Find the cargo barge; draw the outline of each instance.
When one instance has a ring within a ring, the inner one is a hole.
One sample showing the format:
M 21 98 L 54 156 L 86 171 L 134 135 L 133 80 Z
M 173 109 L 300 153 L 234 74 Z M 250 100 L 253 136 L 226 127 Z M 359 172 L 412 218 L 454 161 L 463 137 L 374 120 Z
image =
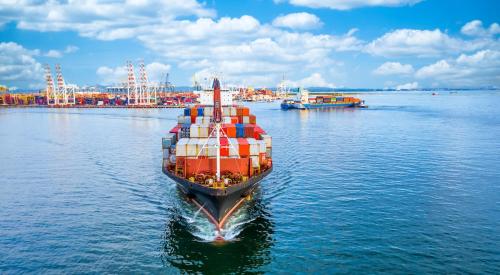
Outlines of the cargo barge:
M 214 78 L 213 88 L 204 91 L 200 105 L 184 109 L 184 113 L 178 117 L 178 124 L 162 139 L 163 157 L 162 170 L 168 177 L 176 182 L 179 188 L 196 207 L 203 211 L 216 228 L 220 232 L 227 220 L 247 199 L 251 199 L 252 193 L 258 183 L 272 171 L 272 150 L 271 137 L 256 124 L 256 117 L 251 114 L 248 107 L 233 105 L 231 94 L 221 92 L 220 82 Z
M 367 107 L 361 99 L 353 97 L 340 96 L 328 95 L 319 95 L 315 97 L 309 97 L 309 93 L 306 89 L 299 88 L 296 98 L 292 99 L 285 99 L 281 104 L 281 108 L 285 110 L 292 109 L 299 109 L 303 110 L 305 109 L 328 108 L 345 108 L 352 107 L 365 108 Z

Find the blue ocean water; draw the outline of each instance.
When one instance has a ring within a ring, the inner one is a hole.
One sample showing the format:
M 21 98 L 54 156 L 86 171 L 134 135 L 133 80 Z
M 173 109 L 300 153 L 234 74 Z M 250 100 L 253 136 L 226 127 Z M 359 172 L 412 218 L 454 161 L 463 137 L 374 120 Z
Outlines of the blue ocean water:
M 224 244 L 212 244 L 214 229 L 199 212 L 183 200 L 175 186 L 161 171 L 161 138 L 175 123 L 180 110 L 62 109 L 0 109 L 0 273 L 184 273 L 321 273 L 500 273 L 500 99 L 499 92 L 442 92 L 436 97 L 427 92 L 413 93 L 377 93 L 360 95 L 371 108 L 303 111 L 281 111 L 278 103 L 248 103 L 258 122 L 273 138 L 274 172 L 263 181 L 252 202 L 240 209 L 230 222 L 225 234 L 230 241 Z

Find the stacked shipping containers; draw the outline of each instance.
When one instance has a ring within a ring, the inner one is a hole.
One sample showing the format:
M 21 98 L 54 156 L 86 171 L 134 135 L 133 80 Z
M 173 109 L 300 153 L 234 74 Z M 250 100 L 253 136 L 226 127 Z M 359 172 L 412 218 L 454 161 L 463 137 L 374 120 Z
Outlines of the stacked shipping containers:
M 183 114 L 178 117 L 178 123 L 163 140 L 163 150 L 164 166 L 168 166 L 184 178 L 189 178 L 201 174 L 215 176 L 216 170 L 215 160 L 217 153 L 215 135 L 209 138 L 214 128 L 212 120 L 213 106 L 196 106 L 189 108 L 185 108 Z M 237 174 L 244 176 L 250 176 L 261 172 L 261 167 L 265 169 L 271 165 L 271 150 L 272 146 L 271 137 L 256 124 L 256 117 L 250 114 L 249 108 L 241 106 L 224 106 L 222 110 L 223 119 L 220 151 L 221 159 L 221 173 Z

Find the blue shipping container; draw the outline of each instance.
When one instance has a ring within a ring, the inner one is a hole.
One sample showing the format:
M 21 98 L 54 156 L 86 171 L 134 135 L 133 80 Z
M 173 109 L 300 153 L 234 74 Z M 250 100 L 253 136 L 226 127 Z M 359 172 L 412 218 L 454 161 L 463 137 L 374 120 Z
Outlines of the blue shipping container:
M 237 138 L 243 138 L 245 137 L 244 126 L 243 124 L 235 124 L 236 128 L 236 134 Z
M 191 109 L 189 108 L 185 108 L 184 111 L 184 116 L 191 116 Z
M 204 109 L 205 108 L 201 107 L 197 109 L 197 115 L 200 116 L 204 116 Z

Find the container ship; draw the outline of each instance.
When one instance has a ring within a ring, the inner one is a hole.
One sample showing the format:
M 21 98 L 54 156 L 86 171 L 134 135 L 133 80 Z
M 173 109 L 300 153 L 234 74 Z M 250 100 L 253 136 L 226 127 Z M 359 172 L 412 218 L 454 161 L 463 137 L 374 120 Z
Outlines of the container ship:
M 184 113 L 178 117 L 178 124 L 162 139 L 163 157 L 162 169 L 165 174 L 177 183 L 178 187 L 195 206 L 204 212 L 210 221 L 214 223 L 219 233 L 232 213 L 247 200 L 251 199 L 252 192 L 260 181 L 272 171 L 272 139 L 265 131 L 256 124 L 256 116 L 251 114 L 248 107 L 233 105 L 232 96 L 228 91 L 221 91 L 219 79 L 214 79 L 213 88 L 205 90 L 200 94 L 200 104 L 184 109 Z
M 365 108 L 367 107 L 361 99 L 353 97 L 338 96 L 330 95 L 320 95 L 311 98 L 308 91 L 300 87 L 295 99 L 285 99 L 281 104 L 281 108 L 285 110 L 292 109 L 302 109 L 325 108 L 354 107 Z

